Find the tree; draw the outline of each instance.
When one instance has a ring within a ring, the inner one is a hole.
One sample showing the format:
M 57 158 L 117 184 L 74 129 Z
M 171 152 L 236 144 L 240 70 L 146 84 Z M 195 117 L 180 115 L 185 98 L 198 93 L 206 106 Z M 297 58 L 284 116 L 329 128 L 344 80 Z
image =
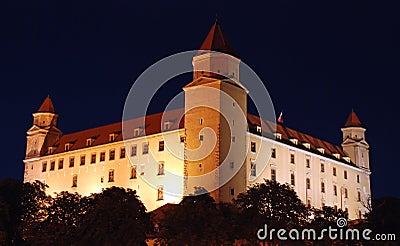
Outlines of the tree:
M 35 181 L 32 183 L 25 183 L 22 185 L 21 204 L 21 211 L 20 218 L 19 231 L 22 237 L 22 240 L 29 244 L 34 245 L 42 238 L 47 235 L 43 221 L 47 218 L 48 213 L 47 208 L 51 204 L 52 200 L 51 196 L 46 195 L 45 191 L 48 186 L 43 183 L 39 181 Z
M 277 230 L 283 228 L 289 230 L 295 228 L 300 228 L 306 224 L 309 215 L 309 211 L 299 198 L 294 190 L 288 184 L 281 184 L 275 181 L 265 180 L 265 183 L 259 183 L 252 186 L 244 193 L 240 193 L 234 203 L 241 212 L 239 218 L 239 222 L 241 234 L 240 237 L 247 240 L 252 243 L 258 243 L 256 232 L 266 224 L 268 228 L 273 228 Z
M 227 232 L 231 229 L 224 217 L 224 215 L 217 206 L 213 198 L 208 194 L 198 189 L 198 192 L 189 196 L 184 197 L 182 201 L 177 205 L 172 207 L 166 211 L 164 216 L 159 223 L 159 227 L 158 242 L 162 244 L 175 245 L 221 245 L 229 241 L 229 236 Z M 229 215 L 228 206 L 220 205 L 223 209 L 226 215 Z
M 21 209 L 20 202 L 21 204 L 22 183 L 18 180 L 6 178 L 0 181 L 0 239 L 0 243 L 1 245 L 3 240 L 4 244 L 14 244 L 18 242 L 20 238 L 18 231 L 18 226 L 20 219 Z
M 77 244 L 115 245 L 140 245 L 144 243 L 147 234 L 150 229 L 150 221 L 145 207 L 136 194 L 136 192 L 130 189 L 126 189 L 115 187 L 105 189 L 102 193 L 92 195 L 93 200 L 87 212 L 82 219 L 82 223 L 78 226 L 77 239 Z
M 78 226 L 82 223 L 83 217 L 87 212 L 92 200 L 87 197 L 83 197 L 76 193 L 70 193 L 66 191 L 63 191 L 55 195 L 57 196 L 50 200 L 48 207 L 46 207 L 46 217 L 40 224 L 44 233 L 34 239 L 36 244 L 60 244 L 60 242 L 66 245 L 70 245 L 77 240 L 76 235 Z
M 396 233 L 396 235 L 400 235 L 400 199 L 392 197 L 383 197 L 372 201 L 372 209 L 369 213 L 365 214 L 369 225 L 373 231 L 373 233 Z

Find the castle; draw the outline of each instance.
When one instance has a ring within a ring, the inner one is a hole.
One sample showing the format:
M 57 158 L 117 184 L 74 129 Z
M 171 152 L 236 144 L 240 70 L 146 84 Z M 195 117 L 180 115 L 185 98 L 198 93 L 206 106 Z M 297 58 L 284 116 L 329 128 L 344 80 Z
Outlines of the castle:
M 116 123 L 69 134 L 64 134 L 57 127 L 58 115 L 50 97 L 46 98 L 38 110 L 33 115 L 33 125 L 27 132 L 27 142 L 24 175 L 24 182 L 42 181 L 49 186 L 47 192 L 51 194 L 62 191 L 77 192 L 83 195 L 99 192 L 106 187 L 119 186 L 135 190 L 149 211 L 169 203 L 179 203 L 184 195 L 193 193 L 196 186 L 204 185 L 217 202 L 229 202 L 250 185 L 269 179 L 290 184 L 304 203 L 317 207 L 330 206 L 348 211 L 350 219 L 361 218 L 365 210 L 361 202 L 367 200 L 371 194 L 370 185 L 369 146 L 365 139 L 365 130 L 355 112 L 351 112 L 342 128 L 343 136 L 342 146 L 338 146 L 284 126 L 247 113 L 247 90 L 238 82 L 240 61 L 222 30 L 220 24 L 215 22 L 197 54 L 193 59 L 194 79 L 183 88 L 185 95 L 185 108 L 147 116 L 143 119 L 132 119 L 129 125 L 131 132 L 123 137 L 123 122 Z M 237 107 L 246 114 L 245 125 L 239 122 L 231 124 L 216 110 L 205 107 L 195 107 L 211 97 L 216 100 L 216 108 Z M 188 158 L 189 150 L 196 149 L 211 138 L 202 131 L 204 127 L 213 130 L 215 143 L 204 158 Z M 208 88 L 212 88 L 225 93 L 234 99 L 235 103 L 226 105 L 218 93 L 210 95 Z M 172 135 L 179 136 L 179 143 L 174 145 L 173 151 L 167 147 L 165 140 Z M 207 182 L 200 183 L 191 177 L 207 176 Z M 268 146 L 268 150 L 259 149 L 261 145 Z M 184 118 L 178 117 L 185 111 Z M 256 156 L 265 156 L 261 160 Z M 223 175 L 226 181 L 220 181 Z

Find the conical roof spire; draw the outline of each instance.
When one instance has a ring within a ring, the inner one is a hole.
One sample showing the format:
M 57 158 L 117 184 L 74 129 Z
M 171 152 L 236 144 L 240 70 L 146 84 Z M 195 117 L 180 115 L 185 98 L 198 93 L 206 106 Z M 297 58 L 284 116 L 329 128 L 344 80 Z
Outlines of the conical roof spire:
M 352 110 L 350 114 L 347 119 L 346 124 L 345 122 L 345 127 L 362 127 L 362 125 L 358 117 L 354 111 Z
M 202 54 L 202 50 L 211 51 L 216 51 L 228 54 L 237 57 L 236 53 L 235 53 L 233 48 L 222 30 L 221 26 L 218 20 L 217 19 L 208 34 L 206 38 L 203 42 L 199 50 L 200 50 L 198 54 L 198 55 Z
M 48 95 L 40 107 L 37 112 L 48 113 L 56 113 L 53 103 L 49 95 Z

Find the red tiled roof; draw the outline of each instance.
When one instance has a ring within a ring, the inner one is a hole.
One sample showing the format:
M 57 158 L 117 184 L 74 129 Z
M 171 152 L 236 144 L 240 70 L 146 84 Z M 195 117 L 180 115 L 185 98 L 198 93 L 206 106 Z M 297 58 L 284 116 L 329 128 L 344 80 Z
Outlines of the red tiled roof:
M 354 111 L 352 111 L 348 117 L 346 123 L 345 122 L 345 127 L 360 127 L 362 126 L 360 121 L 358 117 Z
M 216 51 L 228 54 L 237 57 L 232 46 L 231 45 L 226 36 L 222 30 L 221 26 L 218 21 L 216 21 L 209 32 L 206 38 L 202 44 L 199 52 L 202 50 L 212 51 Z
M 56 113 L 55 110 L 54 106 L 50 97 L 51 96 L 47 96 L 46 98 L 40 107 L 37 112 L 45 112 Z
M 272 136 L 276 133 L 280 133 L 282 135 L 282 139 L 276 141 L 281 141 L 291 145 L 290 139 L 294 138 L 298 140 L 298 145 L 295 147 L 305 149 L 302 143 L 306 143 L 310 144 L 310 151 L 320 154 L 316 148 L 324 148 L 324 155 L 334 158 L 332 154 L 340 154 L 342 157 L 346 155 L 341 147 L 332 144 L 304 133 L 294 130 L 281 124 L 277 124 L 273 122 L 265 120 L 261 121 L 259 117 L 251 114 L 248 114 L 247 118 L 250 132 L 256 132 L 256 126 L 262 126 L 263 134 L 265 136 Z M 116 137 L 114 141 L 122 141 L 122 122 L 111 124 L 78 132 L 69 134 L 63 135 L 55 145 L 56 148 L 53 152 L 53 154 L 60 153 L 65 151 L 65 144 L 70 143 L 70 151 L 89 147 L 85 145 L 88 138 L 93 140 L 91 147 L 110 143 L 109 139 L 109 135 L 115 133 Z M 156 134 L 161 132 L 161 121 L 166 122 L 166 121 L 170 122 L 169 130 L 184 129 L 184 119 L 182 116 L 184 112 L 183 108 L 161 113 L 159 113 L 140 118 L 129 120 L 124 122 L 124 129 L 132 129 L 125 133 L 125 139 L 133 138 L 134 130 L 136 127 L 144 130 L 140 136 Z
M 53 154 L 64 152 L 66 144 L 71 144 L 69 151 L 90 147 L 87 144 L 87 139 L 92 139 L 92 143 L 91 146 L 96 146 L 110 143 L 109 134 L 116 134 L 114 142 L 123 140 L 122 127 L 122 122 L 111 124 L 77 132 L 63 135 L 55 145 L 56 148 L 53 152 Z M 133 129 L 137 128 L 141 129 L 140 136 L 156 134 L 161 132 L 161 119 L 163 118 L 164 122 L 170 122 L 169 130 L 179 129 L 183 128 L 183 117 L 180 116 L 183 114 L 183 109 L 176 109 L 178 110 L 173 110 L 163 113 L 152 114 L 145 117 L 129 120 L 124 122 L 124 129 L 132 129 L 132 131 L 128 131 L 124 134 L 125 139 L 133 138 L 134 131 Z

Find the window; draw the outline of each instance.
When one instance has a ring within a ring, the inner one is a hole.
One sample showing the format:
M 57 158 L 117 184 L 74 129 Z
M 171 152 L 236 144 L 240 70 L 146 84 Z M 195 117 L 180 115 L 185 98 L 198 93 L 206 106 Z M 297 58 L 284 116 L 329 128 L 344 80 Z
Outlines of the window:
M 132 145 L 131 151 L 131 155 L 132 157 L 137 155 L 137 145 L 135 144 L 136 145 Z
M 138 137 L 140 134 L 140 129 L 139 128 L 135 128 L 134 131 L 134 137 Z
M 291 185 L 295 186 L 295 177 L 294 173 L 291 173 Z
M 137 166 L 135 165 L 131 167 L 130 170 L 130 179 L 136 179 L 137 177 Z
M 294 153 L 291 153 L 290 156 L 290 162 L 291 164 L 295 164 L 295 157 Z
M 344 197 L 347 198 L 348 198 L 348 192 L 347 188 L 344 188 Z
M 108 182 L 114 182 L 114 169 L 110 169 L 109 172 L 108 178 Z
M 117 134 L 113 133 L 114 134 L 109 134 L 109 142 L 114 142 L 116 140 Z
M 149 145 L 147 141 L 146 143 L 143 143 L 143 154 L 148 154 L 149 149 Z
M 256 150 L 256 142 L 251 142 L 251 152 L 254 152 L 255 154 Z
M 333 167 L 333 176 L 336 176 L 336 167 Z
M 307 204 L 306 204 L 309 208 L 311 205 L 311 200 L 307 199 Z
M 72 182 L 72 187 L 77 187 L 77 185 L 78 175 L 73 175 Z
M 325 172 L 324 163 L 321 163 L 321 171 L 322 173 Z
M 361 176 L 357 175 L 357 183 L 360 183 L 360 177 Z
M 234 166 L 234 162 L 230 162 L 230 168 L 232 168 L 233 170 Z
M 158 167 L 158 175 L 164 175 L 164 162 L 159 162 Z
M 42 165 L 42 172 L 46 172 L 47 168 L 47 162 L 43 162 Z
M 91 164 L 97 163 L 96 162 L 96 154 L 92 154 L 91 157 Z
M 311 188 L 310 181 L 310 179 L 308 178 L 306 178 L 306 188 L 309 189 Z
M 325 186 L 324 182 L 321 182 L 321 192 L 324 193 L 325 193 Z
M 347 179 L 347 171 L 344 171 L 344 179 Z
M 184 143 L 185 139 L 185 137 L 183 136 L 180 137 L 180 142 L 183 143 Z
M 234 196 L 235 193 L 234 188 L 230 188 L 229 191 L 230 195 L 233 196 Z
M 276 148 L 272 148 L 271 158 L 272 156 L 272 158 L 276 158 Z
M 65 151 L 69 151 L 70 149 L 70 143 L 66 143 L 68 144 L 65 144 Z
M 126 152 L 125 147 L 121 147 L 120 150 L 120 159 L 121 159 L 125 158 L 126 154 Z
M 164 141 L 159 141 L 159 151 L 164 151 Z
M 63 169 L 63 161 L 65 160 L 61 159 L 60 158 L 58 165 L 58 169 Z
M 88 139 L 86 139 L 86 146 L 88 146 L 88 147 L 92 145 L 92 139 L 90 138 Z
M 361 201 L 361 193 L 359 190 L 357 193 L 357 201 Z
M 333 185 L 333 192 L 334 196 L 337 196 L 337 186 L 335 185 Z
M 69 162 L 69 167 L 74 167 L 74 159 L 75 161 L 74 157 L 70 157 Z
M 310 158 L 306 158 L 306 168 L 310 168 Z
M 251 171 L 250 175 L 252 176 L 256 176 L 256 164 L 254 159 L 252 159 L 250 160 L 251 164 Z
M 276 181 L 276 169 L 271 169 L 271 179 L 272 181 Z
M 100 153 L 100 162 L 104 162 L 105 160 L 105 152 L 104 151 Z
M 202 164 L 201 162 L 199 165 L 199 171 L 202 172 L 203 171 Z
M 50 171 L 53 171 L 55 168 L 55 161 L 51 161 L 50 164 Z
M 235 136 L 232 136 L 232 142 L 235 142 L 235 138 L 236 140 Z
M 204 122 L 203 118 L 200 118 L 200 125 L 203 125 L 203 120 Z
M 203 141 L 204 139 L 204 135 L 200 135 L 199 137 L 200 141 Z
M 102 176 L 100 180 L 101 183 L 105 182 L 104 181 L 104 177 Z
M 85 155 L 82 155 L 80 159 L 80 163 L 81 167 L 83 165 L 85 165 Z
M 163 190 L 163 186 L 159 186 L 158 189 L 157 196 L 157 200 L 163 200 L 163 194 L 164 194 Z
M 109 160 L 115 160 L 115 150 L 113 149 L 109 151 Z
M 169 130 L 170 126 L 170 122 L 164 122 L 164 130 L 167 131 Z

